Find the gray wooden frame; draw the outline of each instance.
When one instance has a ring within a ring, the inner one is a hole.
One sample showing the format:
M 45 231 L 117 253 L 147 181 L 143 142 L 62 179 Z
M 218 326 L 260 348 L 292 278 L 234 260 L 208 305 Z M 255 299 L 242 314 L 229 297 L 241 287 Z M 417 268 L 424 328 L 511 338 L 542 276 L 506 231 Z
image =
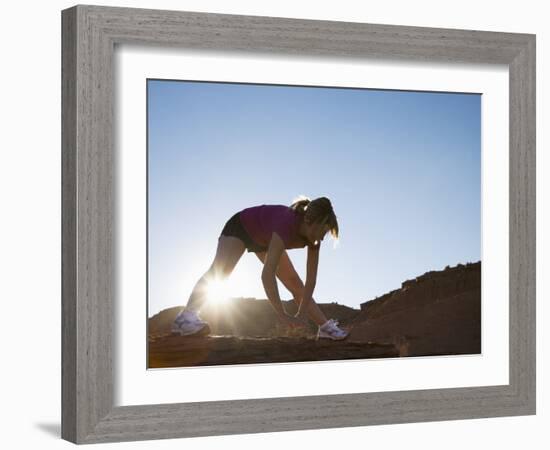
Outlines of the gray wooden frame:
M 62 11 L 62 421 L 62 438 L 77 443 L 90 443 L 359 426 L 366 425 L 535 414 L 535 35 L 327 21 L 78 5 Z M 136 43 L 188 48 L 234 51 L 363 58 L 367 57 L 497 64 L 509 65 L 510 209 L 510 232 L 509 333 L 510 379 L 508 385 L 407 391 L 128 406 L 113 406 L 113 387 L 114 239 L 113 158 L 113 51 L 116 43 Z

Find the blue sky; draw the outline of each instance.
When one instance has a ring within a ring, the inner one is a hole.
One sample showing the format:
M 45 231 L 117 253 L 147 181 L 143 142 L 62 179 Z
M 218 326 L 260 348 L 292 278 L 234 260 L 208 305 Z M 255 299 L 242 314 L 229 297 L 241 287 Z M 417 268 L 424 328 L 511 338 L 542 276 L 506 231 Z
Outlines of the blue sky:
M 334 301 L 358 308 L 359 304 L 401 286 L 401 282 L 431 270 L 481 260 L 481 96 L 477 94 L 442 93 L 158 80 L 148 80 L 148 173 L 149 317 L 165 308 L 186 304 L 195 282 L 209 267 L 215 255 L 218 237 L 226 221 L 238 210 L 258 204 L 289 204 L 300 194 L 313 198 L 327 195 L 331 200 L 340 225 L 340 241 L 336 247 L 330 235 L 326 237 L 321 250 L 315 300 L 321 303 Z M 267 298 L 260 279 L 262 264 L 253 253 L 245 253 L 227 283 L 228 295 Z M 286 250 L 299 274 L 305 279 L 306 249 Z M 282 299 L 292 298 L 280 281 L 278 290 Z

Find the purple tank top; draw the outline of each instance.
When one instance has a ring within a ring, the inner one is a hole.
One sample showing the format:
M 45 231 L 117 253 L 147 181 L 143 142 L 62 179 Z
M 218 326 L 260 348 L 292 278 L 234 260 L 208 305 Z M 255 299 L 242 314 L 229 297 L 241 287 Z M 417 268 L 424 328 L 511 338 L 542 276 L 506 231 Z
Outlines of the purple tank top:
M 297 248 L 302 248 L 309 244 L 309 241 L 298 234 L 300 224 L 303 219 L 302 215 L 293 209 L 286 205 L 271 205 L 264 204 L 243 209 L 238 213 L 243 226 L 253 241 L 261 246 L 268 247 L 271 239 L 272 233 L 275 232 L 279 235 L 284 243 L 286 249 Z

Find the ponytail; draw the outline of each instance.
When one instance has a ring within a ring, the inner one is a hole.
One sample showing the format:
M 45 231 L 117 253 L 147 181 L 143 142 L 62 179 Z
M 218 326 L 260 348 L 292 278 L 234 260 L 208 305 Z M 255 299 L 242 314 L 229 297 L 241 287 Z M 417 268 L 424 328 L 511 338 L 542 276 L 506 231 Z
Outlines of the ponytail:
M 307 209 L 307 206 L 311 203 L 311 199 L 310 198 L 303 195 L 300 195 L 294 199 L 290 207 L 295 210 L 299 213 L 303 215 L 304 215 Z
M 330 233 L 336 241 L 339 237 L 339 225 L 330 200 L 326 197 L 320 197 L 313 200 L 304 195 L 300 195 L 294 199 L 290 207 L 306 217 L 308 223 L 314 223 L 316 222 L 327 223 L 329 226 Z

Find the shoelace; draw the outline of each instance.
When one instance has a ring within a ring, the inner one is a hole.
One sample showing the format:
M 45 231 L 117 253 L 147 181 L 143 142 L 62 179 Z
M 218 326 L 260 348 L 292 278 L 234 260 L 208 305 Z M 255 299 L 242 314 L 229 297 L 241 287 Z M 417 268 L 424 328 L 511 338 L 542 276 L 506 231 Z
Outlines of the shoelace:
M 341 329 L 337 326 L 339 322 L 337 321 L 339 320 L 330 319 L 329 322 L 331 325 L 329 326 L 330 330 L 329 332 L 333 333 L 337 333 L 340 335 L 342 335 L 342 333 L 347 334 L 347 331 Z
M 335 329 L 338 325 L 339 322 L 338 321 L 333 319 L 329 319 L 328 321 L 328 325 L 329 324 L 327 328 Z
M 181 314 L 175 319 L 176 323 L 180 324 L 180 325 L 185 322 L 192 323 L 201 323 L 205 322 L 202 320 L 197 316 L 192 316 Z

